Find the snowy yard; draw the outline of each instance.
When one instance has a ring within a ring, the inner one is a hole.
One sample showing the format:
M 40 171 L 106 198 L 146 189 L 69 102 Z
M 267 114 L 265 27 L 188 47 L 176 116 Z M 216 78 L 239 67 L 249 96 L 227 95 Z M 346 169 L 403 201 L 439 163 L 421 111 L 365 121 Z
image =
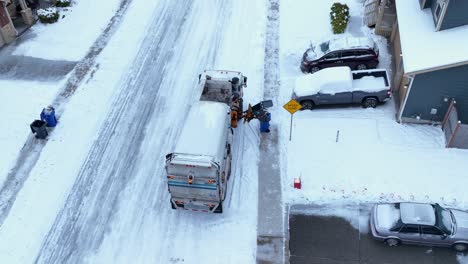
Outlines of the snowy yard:
M 465 174 L 468 169 L 468 150 L 446 149 L 441 126 L 399 124 L 395 120 L 395 107 L 392 101 L 373 109 L 363 109 L 359 106 L 339 108 L 318 108 L 311 111 L 299 111 L 294 116 L 292 139 L 289 143 L 289 127 L 290 115 L 283 109 L 278 109 L 276 122 L 282 127 L 283 173 L 283 183 L 285 202 L 289 203 L 366 202 L 406 201 L 436 202 L 453 207 L 468 208 L 468 195 L 465 190 L 468 183 L 468 179 Z M 330 4 L 325 1 L 320 4 L 302 1 L 289 1 L 287 5 L 283 2 L 281 13 L 283 18 L 281 35 L 282 81 L 281 93 L 283 104 L 288 101 L 296 78 L 301 75 L 299 68 L 299 61 L 308 44 L 308 40 L 313 42 L 328 38 L 332 35 L 328 22 L 327 11 Z M 363 10 L 360 1 L 344 1 L 350 6 L 351 20 L 345 35 L 370 36 L 378 43 L 380 50 L 380 63 L 378 68 L 385 68 L 390 71 L 391 56 L 384 38 L 375 35 L 367 28 L 360 25 Z M 293 178 L 302 178 L 302 190 L 292 189 Z M 308 18 L 313 23 L 304 23 L 304 17 Z

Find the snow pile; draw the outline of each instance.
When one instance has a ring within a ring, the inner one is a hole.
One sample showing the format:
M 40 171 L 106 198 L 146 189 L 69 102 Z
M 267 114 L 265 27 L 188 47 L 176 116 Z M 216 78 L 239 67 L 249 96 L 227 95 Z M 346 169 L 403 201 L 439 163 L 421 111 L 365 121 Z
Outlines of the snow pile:
M 312 95 L 320 92 L 328 94 L 332 94 L 349 91 L 352 89 L 352 76 L 351 71 L 349 67 L 333 67 L 323 69 L 313 74 L 308 74 L 297 78 L 296 83 L 294 90 L 296 96 L 303 96 Z
M 61 18 L 59 22 L 52 24 L 45 24 L 39 23 L 34 25 L 30 30 L 36 37 L 31 41 L 26 41 L 21 43 L 19 47 L 15 50 L 14 55 L 20 55 L 46 59 L 53 60 L 77 61 L 83 59 L 90 47 L 98 37 L 118 8 L 121 2 L 120 0 L 97 1 L 89 0 L 81 0 L 75 2 L 72 8 L 61 9 Z M 45 11 L 47 15 L 52 11 Z
M 361 78 L 353 80 L 353 91 L 357 91 L 376 92 L 381 91 L 387 89 L 388 89 L 385 82 L 385 78 L 383 77 L 365 76 Z
M 37 10 L 37 14 L 38 16 L 42 16 L 48 18 L 52 18 L 58 14 L 58 12 L 57 8 L 53 7 L 49 7 L 44 9 L 39 9 Z

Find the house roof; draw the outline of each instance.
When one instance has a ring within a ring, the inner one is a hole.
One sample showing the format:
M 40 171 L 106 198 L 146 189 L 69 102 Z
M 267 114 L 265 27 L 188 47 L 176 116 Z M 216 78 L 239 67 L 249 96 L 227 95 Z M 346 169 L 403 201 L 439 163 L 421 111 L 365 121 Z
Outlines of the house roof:
M 405 73 L 414 73 L 422 71 L 427 71 L 435 68 L 444 67 L 450 67 L 450 65 L 468 63 L 468 25 L 440 31 L 436 32 L 430 8 L 421 10 L 418 0 L 396 0 L 396 5 L 403 61 Z
M 401 219 L 403 223 L 408 224 L 435 225 L 435 213 L 434 209 L 431 204 L 413 203 L 400 203 L 400 209 Z

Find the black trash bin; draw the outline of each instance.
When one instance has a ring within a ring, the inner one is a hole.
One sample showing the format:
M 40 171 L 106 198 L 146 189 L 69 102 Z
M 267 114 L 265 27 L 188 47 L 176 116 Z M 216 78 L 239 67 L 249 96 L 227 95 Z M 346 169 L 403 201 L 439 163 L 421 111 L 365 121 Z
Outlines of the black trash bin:
M 39 120 L 34 120 L 30 125 L 31 130 L 34 135 L 35 133 L 35 137 L 39 139 L 45 139 L 48 135 L 47 129 L 46 128 L 47 124 L 45 121 Z

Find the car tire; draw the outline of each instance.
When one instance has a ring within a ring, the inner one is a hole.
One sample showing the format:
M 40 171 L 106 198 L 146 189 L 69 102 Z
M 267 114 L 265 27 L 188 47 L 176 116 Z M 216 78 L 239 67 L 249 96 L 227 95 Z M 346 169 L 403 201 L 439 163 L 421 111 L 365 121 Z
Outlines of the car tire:
M 453 245 L 453 248 L 458 252 L 464 252 L 468 250 L 468 244 L 461 243 L 457 243 Z
M 310 68 L 309 73 L 314 73 L 320 70 L 320 67 L 316 66 L 314 66 Z
M 378 103 L 378 100 L 376 98 L 372 97 L 367 97 L 369 98 L 365 98 L 362 103 L 363 108 L 376 108 Z
M 384 241 L 386 245 L 390 246 L 388 247 L 393 247 L 397 246 L 401 243 L 399 239 L 393 238 L 387 238 L 389 239 L 385 239 L 385 241 Z
M 174 209 L 176 209 L 176 207 L 172 202 L 170 199 L 171 208 Z
M 307 101 L 303 101 L 300 103 L 302 106 L 301 110 L 311 110 L 313 109 L 315 105 L 313 101 L 309 100 L 305 100 Z
M 356 66 L 356 70 L 364 70 L 368 69 L 368 66 L 365 64 L 359 64 Z

